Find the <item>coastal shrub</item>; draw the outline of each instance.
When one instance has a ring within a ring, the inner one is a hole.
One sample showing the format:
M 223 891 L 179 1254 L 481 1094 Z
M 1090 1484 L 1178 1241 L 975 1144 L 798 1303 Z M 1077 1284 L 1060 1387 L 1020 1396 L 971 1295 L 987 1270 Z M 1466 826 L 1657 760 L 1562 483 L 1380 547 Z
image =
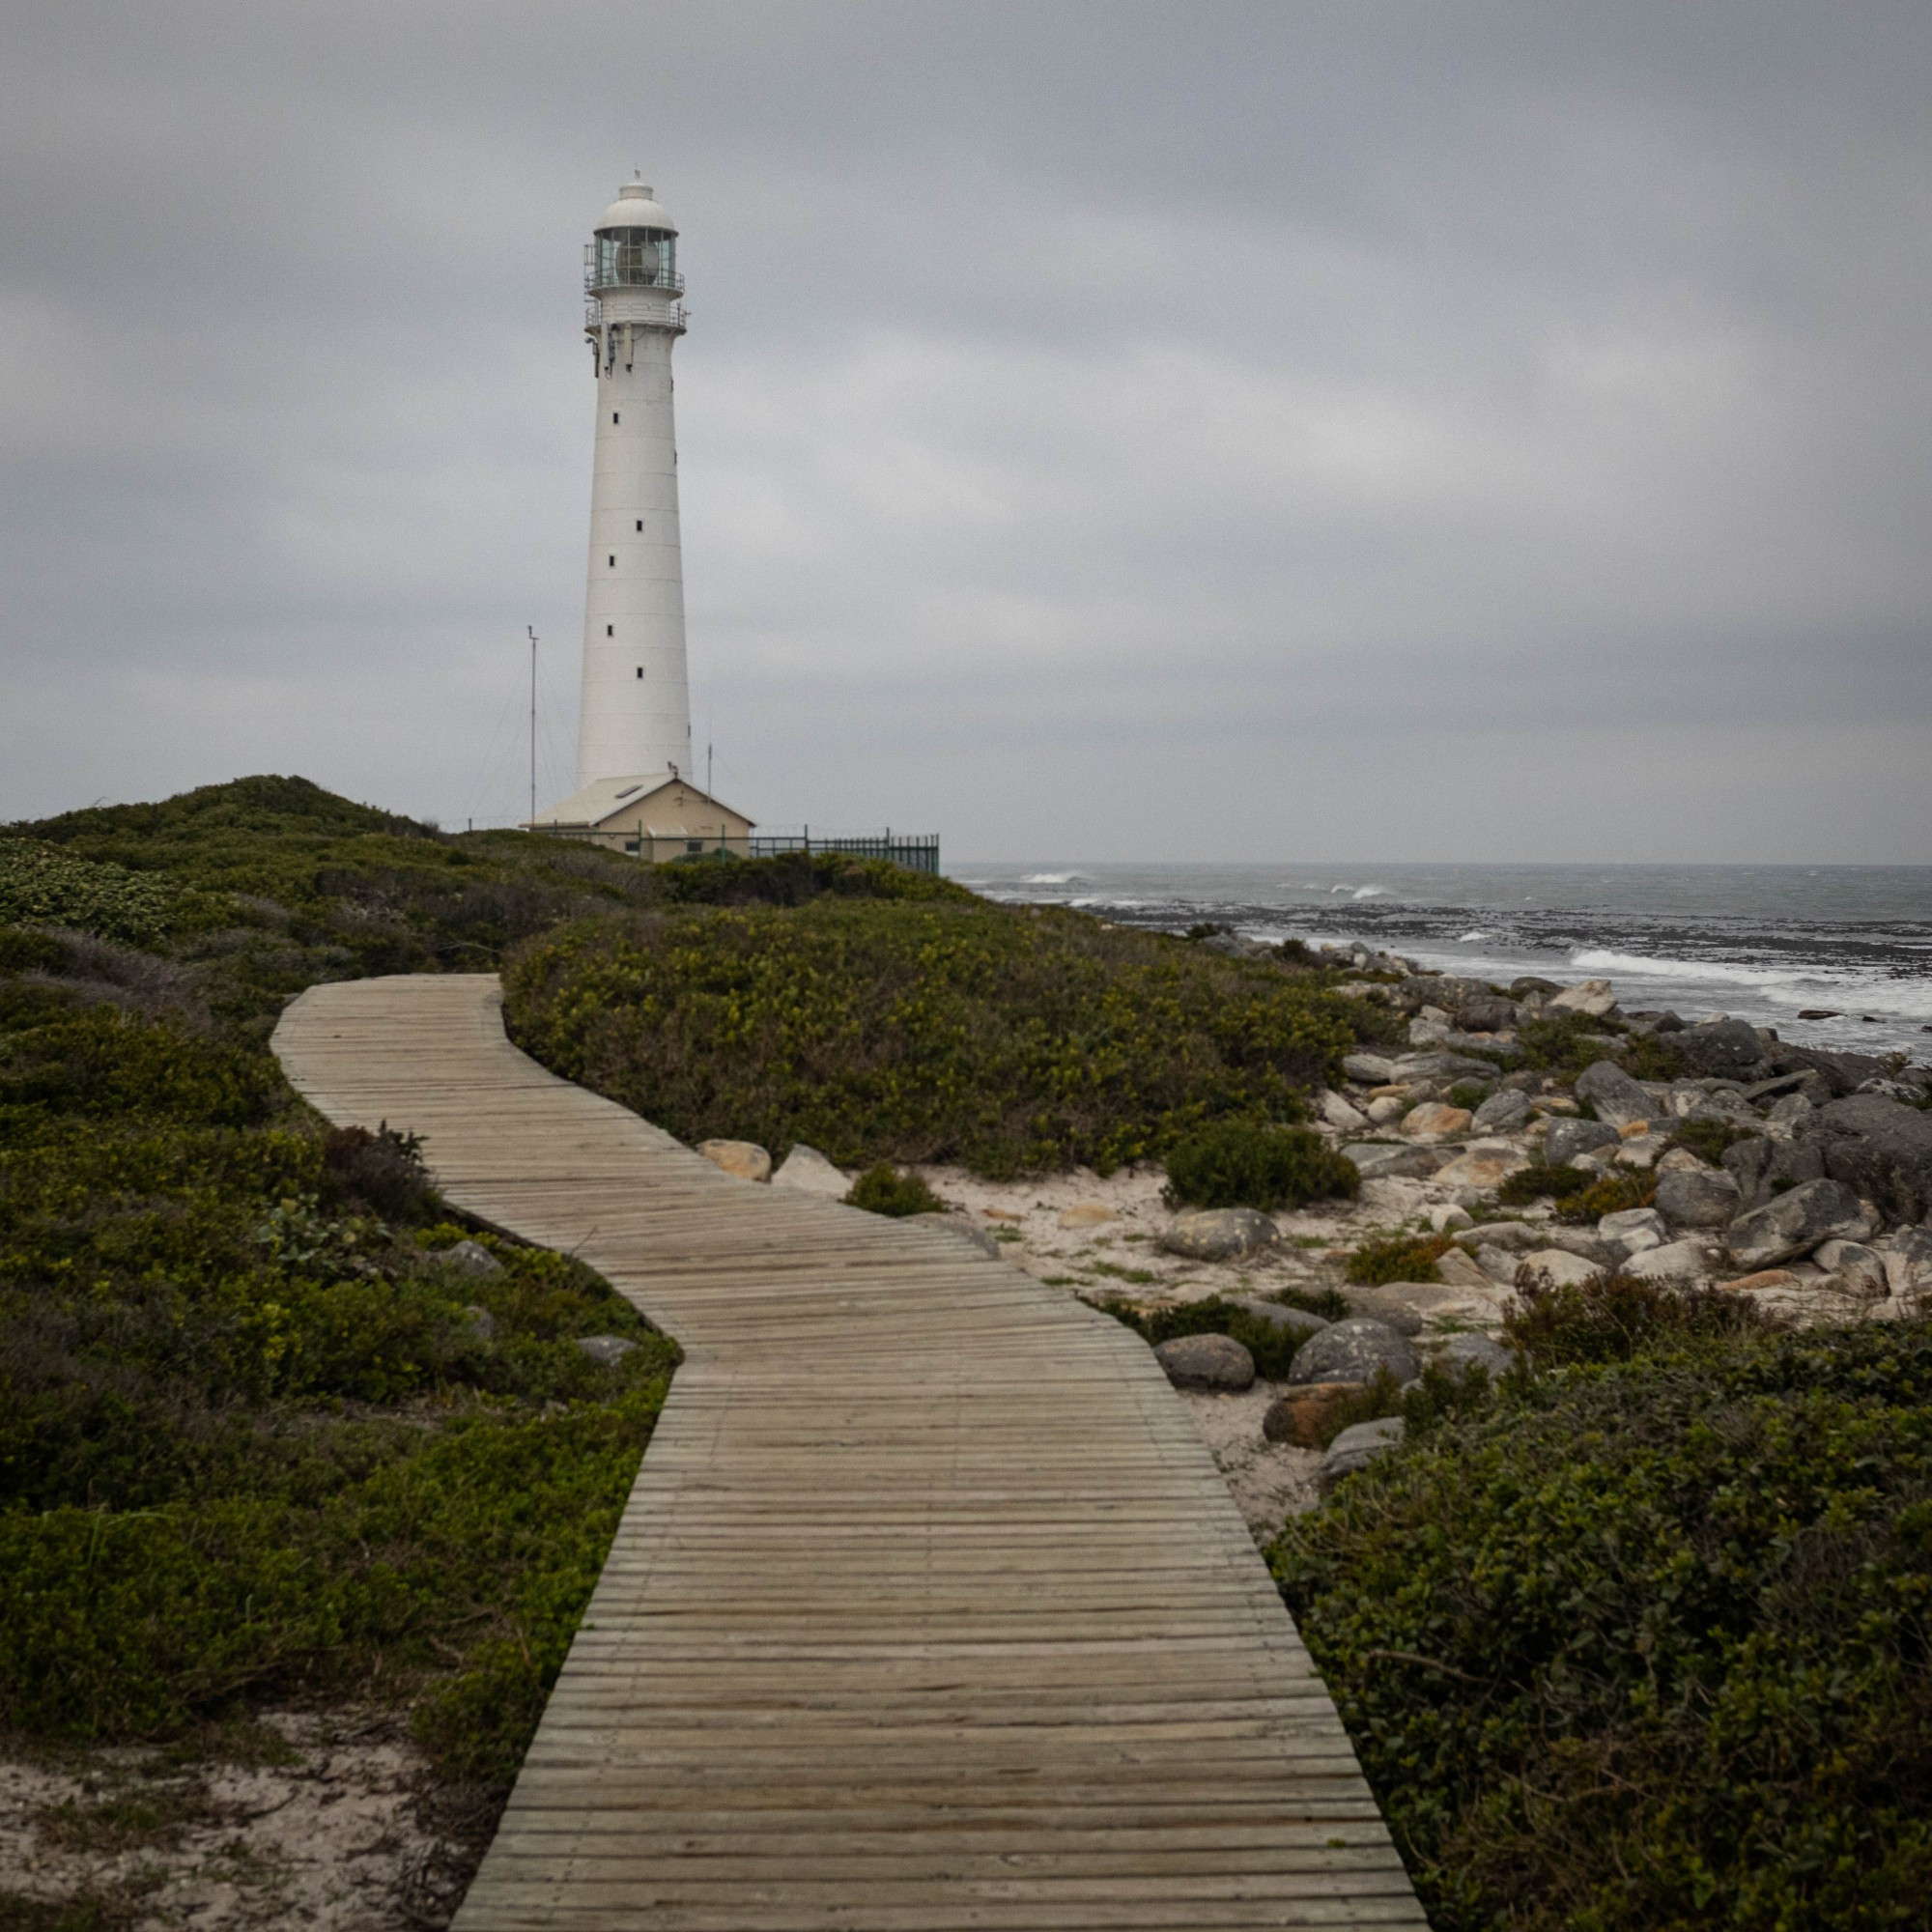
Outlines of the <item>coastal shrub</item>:
M 896 1170 L 889 1163 L 878 1163 L 858 1178 L 845 1198 L 849 1205 L 885 1216 L 903 1217 L 945 1210 L 945 1205 L 921 1176 Z
M 1744 1296 L 1710 1291 L 1681 1289 L 1616 1272 L 1579 1284 L 1555 1285 L 1530 1271 L 1520 1280 L 1504 1321 L 1504 1335 L 1537 1369 L 1621 1362 L 1688 1341 L 1735 1338 L 1760 1333 L 1774 1325 Z
M 155 943 L 167 933 L 185 909 L 181 888 L 168 878 L 136 874 L 115 865 L 91 862 L 33 838 L 0 836 L 0 923 L 56 924 L 138 946 Z
M 1578 1199 L 1597 1183 L 1599 1177 L 1589 1170 L 1534 1161 L 1506 1177 L 1496 1189 L 1496 1200 L 1508 1206 L 1524 1206 L 1540 1199 L 1548 1199 L 1561 1204 Z
M 1730 1147 L 1742 1141 L 1761 1137 L 1758 1130 L 1726 1121 L 1706 1119 L 1681 1121 L 1669 1136 L 1666 1148 L 1683 1148 L 1703 1161 L 1714 1166 L 1720 1164 L 1724 1153 Z
M 1605 1215 L 1651 1205 L 1656 1195 L 1656 1176 L 1644 1171 L 1626 1171 L 1593 1179 L 1588 1186 L 1562 1199 L 1556 1219 L 1570 1225 L 1593 1225 Z
M 1436 1282 L 1440 1278 L 1435 1263 L 1453 1245 L 1449 1236 L 1398 1235 L 1360 1244 L 1350 1257 L 1346 1266 L 1346 1280 L 1357 1285 L 1373 1286 L 1398 1282 Z
M 1862 1932 L 1920 1923 L 1932 1873 L 1932 1683 L 1928 1683 L 1926 1605 L 1932 1602 L 1932 1326 L 1923 1320 L 1795 1334 L 1663 1339 L 1631 1360 L 1509 1380 L 1486 1408 L 1430 1430 L 1340 1486 L 1324 1509 L 1289 1521 L 1269 1559 L 1438 1932 L 1781 1928 L 1826 1926 Z
M 868 899 L 827 894 L 797 907 L 697 908 L 578 923 L 516 950 L 505 974 L 506 1010 L 515 1039 L 550 1067 L 631 1106 L 683 1139 L 740 1138 L 777 1147 L 804 1139 L 842 1166 L 956 1161 L 993 1179 L 1083 1163 L 1106 1173 L 1132 1159 L 1164 1156 L 1191 1132 L 1230 1119 L 1257 1126 L 1298 1115 L 1303 1092 L 1339 1069 L 1339 1057 L 1381 1021 L 1352 1002 L 1266 962 L 1234 959 L 1065 910 L 998 906 L 971 898 Z
M 1312 1200 L 1334 1197 L 1354 1198 L 1361 1182 L 1355 1166 L 1306 1127 L 1264 1127 L 1229 1121 L 1189 1134 L 1167 1151 L 1168 1203 L 1208 1208 L 1246 1207 L 1265 1211 L 1300 1208 Z
M 1472 1112 L 1483 1104 L 1489 1095 L 1489 1087 L 1473 1081 L 1463 1081 L 1451 1088 L 1447 1096 L 1448 1104 Z
M 1386 1367 L 1378 1368 L 1374 1378 L 1326 1410 L 1318 1435 L 1318 1446 L 1325 1448 L 1346 1429 L 1367 1421 L 1399 1416 L 1405 1423 L 1405 1441 L 1414 1441 L 1432 1430 L 1485 1412 L 1492 1405 L 1492 1381 L 1488 1370 L 1479 1363 L 1446 1363 L 1427 1361 L 1416 1382 L 1402 1384 Z
M 1246 1348 L 1254 1360 L 1258 1377 L 1265 1380 L 1285 1379 L 1304 1337 L 1281 1327 L 1221 1296 L 1211 1296 L 1197 1302 L 1145 1313 L 1119 1299 L 1095 1303 L 1154 1346 L 1181 1336 L 1208 1333 L 1227 1335 Z

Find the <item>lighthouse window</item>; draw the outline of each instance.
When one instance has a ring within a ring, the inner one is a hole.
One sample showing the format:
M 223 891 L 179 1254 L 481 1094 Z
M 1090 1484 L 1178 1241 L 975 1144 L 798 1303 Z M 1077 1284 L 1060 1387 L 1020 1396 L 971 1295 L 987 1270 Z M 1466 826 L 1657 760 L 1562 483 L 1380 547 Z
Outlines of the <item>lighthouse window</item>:
M 616 559 L 613 554 L 609 555 L 609 566 L 614 568 Z
M 619 423 L 619 412 L 613 412 L 612 416 L 612 422 L 614 426 Z
M 644 526 L 641 519 L 636 520 L 636 530 L 641 534 Z
M 607 629 L 606 633 L 607 637 L 614 637 L 614 625 L 607 624 Z
M 644 668 L 640 666 L 636 668 L 636 677 L 640 680 L 644 678 Z

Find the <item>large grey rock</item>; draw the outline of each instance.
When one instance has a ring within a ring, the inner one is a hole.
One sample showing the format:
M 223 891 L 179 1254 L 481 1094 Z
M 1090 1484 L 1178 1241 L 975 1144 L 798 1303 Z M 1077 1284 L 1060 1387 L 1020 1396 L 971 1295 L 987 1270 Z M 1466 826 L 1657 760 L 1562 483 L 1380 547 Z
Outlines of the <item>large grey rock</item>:
M 1301 1346 L 1293 1359 L 1288 1380 L 1293 1383 L 1322 1381 L 1370 1381 L 1385 1367 L 1400 1384 L 1416 1378 L 1421 1369 L 1415 1352 L 1402 1334 L 1385 1322 L 1363 1317 L 1353 1317 L 1326 1327 Z
M 1527 1095 L 1519 1091 L 1505 1090 L 1492 1094 L 1475 1109 L 1472 1118 L 1472 1126 L 1478 1133 L 1504 1133 L 1516 1131 L 1526 1125 L 1531 1114 L 1531 1104 Z
M 1351 1143 L 1344 1147 L 1343 1152 L 1356 1167 L 1363 1179 L 1397 1178 L 1426 1179 L 1434 1175 L 1451 1155 L 1444 1150 L 1422 1145 L 1400 1146 L 1380 1143 Z
M 1633 1256 L 1624 1265 L 1624 1272 L 1641 1279 L 1669 1282 L 1679 1282 L 1698 1279 L 1710 1272 L 1711 1261 L 1710 1253 L 1701 1241 L 1687 1238 L 1645 1250 Z
M 497 1329 L 495 1317 L 481 1306 L 472 1304 L 464 1308 L 463 1313 L 465 1329 L 469 1338 L 481 1344 L 489 1344 L 495 1340 Z
M 1807 1071 L 1816 1074 L 1829 1093 L 1813 1096 L 1820 1105 L 1831 1098 L 1851 1094 L 1865 1081 L 1885 1073 L 1887 1064 L 1872 1056 L 1828 1050 L 1780 1042 L 1771 1053 L 1776 1072 Z
M 1808 1140 L 1775 1141 L 1757 1136 L 1733 1143 L 1721 1155 L 1722 1168 L 1737 1181 L 1747 1208 L 1755 1208 L 1774 1197 L 1781 1181 L 1786 1187 L 1827 1178 L 1823 1147 Z
M 1655 1208 L 1673 1229 L 1721 1228 L 1743 1209 L 1743 1200 L 1737 1181 L 1726 1172 L 1717 1170 L 1662 1173 L 1656 1184 Z
M 772 1176 L 772 1162 L 769 1152 L 759 1145 L 741 1140 L 712 1139 L 698 1143 L 696 1151 L 723 1171 L 736 1178 L 758 1183 L 768 1182 Z
M 1343 1131 L 1359 1133 L 1369 1125 L 1367 1117 L 1342 1094 L 1331 1091 L 1324 1091 L 1320 1097 L 1319 1106 L 1322 1120 L 1329 1125 Z
M 793 1146 L 785 1159 L 771 1176 L 771 1185 L 790 1188 L 830 1199 L 842 1200 L 852 1185 L 845 1175 L 818 1151 L 801 1143 Z
M 1259 1298 L 1232 1297 L 1233 1304 L 1256 1320 L 1283 1333 L 1302 1341 L 1330 1325 L 1328 1320 L 1312 1312 Z
M 473 1279 L 487 1279 L 502 1272 L 502 1264 L 476 1241 L 465 1239 L 443 1252 L 440 1258 L 443 1265 L 463 1276 Z
M 1394 1080 L 1394 1060 L 1388 1057 L 1358 1052 L 1344 1057 L 1343 1069 L 1347 1078 L 1375 1087 L 1389 1084 Z
M 1485 993 L 1465 999 L 1455 1010 L 1460 1025 L 1468 1032 L 1488 1034 L 1507 1031 L 1515 1026 L 1517 1015 L 1515 1004 L 1505 997 Z
M 594 1362 L 604 1367 L 614 1367 L 639 1346 L 632 1340 L 611 1335 L 597 1335 L 576 1338 L 576 1346 Z
M 1339 1290 L 1353 1316 L 1379 1321 L 1407 1338 L 1421 1334 L 1427 1324 L 1424 1309 L 1436 1305 L 1434 1297 L 1452 1298 L 1456 1293 L 1433 1283 L 1396 1283 L 1366 1287 L 1345 1286 Z
M 1576 982 L 1549 998 L 1548 1004 L 1550 1009 L 1594 1017 L 1604 1017 L 1616 1011 L 1614 991 L 1610 981 L 1599 978 Z
M 1605 1271 L 1604 1266 L 1562 1248 L 1551 1247 L 1529 1252 L 1520 1257 L 1519 1266 L 1546 1279 L 1554 1287 L 1580 1286 L 1593 1280 Z
M 1625 1257 L 1664 1244 L 1668 1236 L 1663 1217 L 1653 1208 L 1636 1208 L 1601 1216 L 1597 1224 L 1597 1235 L 1605 1241 L 1621 1248 Z
M 1453 1368 L 1480 1366 L 1494 1379 L 1509 1372 L 1516 1365 L 1515 1353 L 1490 1336 L 1471 1333 L 1452 1335 L 1433 1354 L 1436 1363 Z
M 1932 1215 L 1932 1114 L 1878 1094 L 1857 1094 L 1826 1104 L 1804 1129 L 1804 1140 L 1819 1149 L 1828 1174 L 1874 1203 L 1889 1221 L 1918 1223 Z
M 1881 1298 L 1889 1293 L 1888 1274 L 1884 1256 L 1865 1244 L 1844 1239 L 1832 1239 L 1822 1243 L 1813 1253 L 1813 1262 L 1835 1277 L 1846 1291 L 1868 1299 Z
M 1744 1021 L 1727 1019 L 1685 1028 L 1669 1036 L 1668 1045 L 1693 1072 L 1704 1075 L 1745 1080 L 1755 1080 L 1766 1071 L 1766 1050 L 1755 1030 Z
M 1545 1142 L 1544 1160 L 1551 1166 L 1567 1165 L 1577 1155 L 1602 1148 L 1615 1148 L 1621 1139 L 1616 1127 L 1605 1122 L 1577 1119 L 1557 1119 L 1552 1121 Z
M 1242 1344 L 1219 1334 L 1199 1334 L 1175 1338 L 1158 1346 L 1153 1352 L 1171 1382 L 1178 1388 L 1222 1393 L 1239 1393 L 1252 1386 L 1257 1376 L 1252 1356 Z
M 1406 1426 L 1400 1417 L 1388 1417 L 1358 1424 L 1341 1432 L 1330 1445 L 1318 1473 L 1318 1484 L 1324 1493 L 1346 1477 L 1366 1468 L 1373 1461 L 1402 1443 Z
M 1734 1264 L 1755 1271 L 1808 1254 L 1829 1238 L 1863 1240 L 1873 1232 L 1860 1199 L 1841 1181 L 1829 1178 L 1802 1184 L 1735 1218 L 1728 1229 L 1725 1245 Z
M 1488 1061 L 1455 1053 L 1438 1051 L 1404 1055 L 1394 1063 L 1394 1079 L 1399 1082 L 1434 1081 L 1453 1084 L 1461 1081 L 1492 1082 L 1498 1078 L 1498 1068 Z
M 1518 1221 L 1484 1222 L 1457 1232 L 1453 1238 L 1459 1243 L 1473 1250 L 1485 1245 L 1513 1250 L 1521 1250 L 1544 1245 L 1548 1229 L 1541 1225 Z
M 1600 1120 L 1619 1128 L 1649 1120 L 1655 1110 L 1653 1101 L 1642 1086 L 1613 1062 L 1601 1059 L 1577 1078 L 1574 1091 L 1578 1100 L 1587 1100 L 1594 1108 Z
M 1932 1227 L 1916 1227 L 1899 1231 L 1886 1240 L 1888 1281 L 1893 1294 L 1921 1293 L 1932 1287 Z
M 1239 1259 L 1279 1241 L 1279 1231 L 1270 1217 L 1249 1208 L 1194 1210 L 1178 1215 L 1160 1234 L 1157 1245 L 1167 1252 L 1194 1261 L 1214 1262 Z

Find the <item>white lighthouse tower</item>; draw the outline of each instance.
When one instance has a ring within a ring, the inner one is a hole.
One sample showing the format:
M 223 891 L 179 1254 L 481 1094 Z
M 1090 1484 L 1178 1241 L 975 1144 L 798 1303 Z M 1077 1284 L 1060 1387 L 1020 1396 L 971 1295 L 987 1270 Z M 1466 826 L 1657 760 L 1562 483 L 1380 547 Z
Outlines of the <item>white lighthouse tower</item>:
M 646 185 L 627 184 L 597 221 L 585 254 L 586 333 L 593 352 L 597 399 L 576 794 L 532 821 L 531 829 L 588 837 L 650 859 L 719 849 L 745 851 L 752 824 L 693 785 L 671 362 L 673 343 L 686 329 L 675 224 Z

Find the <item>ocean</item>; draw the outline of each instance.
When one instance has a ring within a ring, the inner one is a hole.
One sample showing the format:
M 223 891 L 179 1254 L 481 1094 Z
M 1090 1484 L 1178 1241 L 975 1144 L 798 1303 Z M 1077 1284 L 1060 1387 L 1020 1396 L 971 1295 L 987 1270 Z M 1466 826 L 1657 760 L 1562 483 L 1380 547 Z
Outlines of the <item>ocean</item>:
M 1041 862 L 949 867 L 955 880 L 994 899 L 1076 906 L 1123 923 L 1176 931 L 1202 921 L 1222 921 L 1261 940 L 1357 941 L 1410 956 L 1427 968 L 1505 982 L 1528 973 L 1566 982 L 1588 977 L 1610 979 L 1625 1009 L 1674 1009 L 1689 1021 L 1723 1012 L 1800 1042 L 1932 1059 L 1932 867 L 1582 866 L 1074 865 Z M 1835 1016 L 1800 1020 L 1799 1013 L 1823 1009 Z

